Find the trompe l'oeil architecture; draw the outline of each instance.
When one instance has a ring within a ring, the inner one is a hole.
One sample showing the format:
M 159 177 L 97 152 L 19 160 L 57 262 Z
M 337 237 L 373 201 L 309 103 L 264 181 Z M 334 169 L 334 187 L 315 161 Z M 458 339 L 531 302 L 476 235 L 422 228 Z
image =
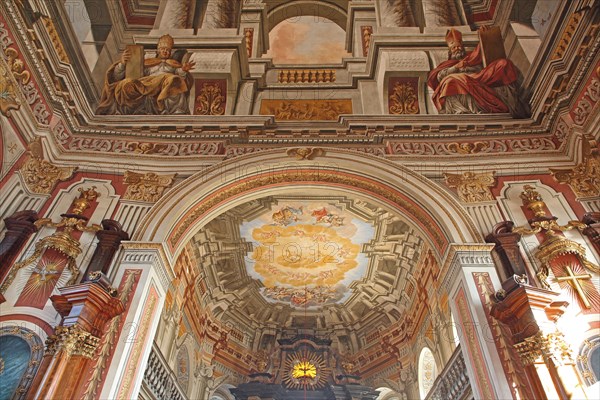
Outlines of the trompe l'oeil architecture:
M 600 3 L 596 0 L 349 0 L 56 0 L 4 0 L 0 8 L 0 399 L 200 399 L 204 400 L 309 399 L 594 399 L 599 394 L 600 364 Z

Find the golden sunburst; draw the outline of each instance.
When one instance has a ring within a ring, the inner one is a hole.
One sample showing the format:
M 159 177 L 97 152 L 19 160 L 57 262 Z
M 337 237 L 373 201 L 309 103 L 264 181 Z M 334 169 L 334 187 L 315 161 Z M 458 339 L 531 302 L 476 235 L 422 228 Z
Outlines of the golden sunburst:
M 326 366 L 323 356 L 306 350 L 300 352 L 296 352 L 288 355 L 286 362 L 286 373 L 283 379 L 286 387 L 290 389 L 307 389 L 311 390 L 323 388 L 327 383 L 329 370 Z

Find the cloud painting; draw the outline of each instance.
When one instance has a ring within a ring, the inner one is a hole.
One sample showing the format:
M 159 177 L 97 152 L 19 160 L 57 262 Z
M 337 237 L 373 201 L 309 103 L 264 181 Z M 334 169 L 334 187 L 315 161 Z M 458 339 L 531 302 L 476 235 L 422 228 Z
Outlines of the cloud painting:
M 342 58 L 352 56 L 345 49 L 345 31 L 332 21 L 322 18 L 310 16 L 304 16 L 287 19 L 276 26 L 269 33 L 270 48 L 264 57 L 273 58 L 274 64 L 341 64 Z

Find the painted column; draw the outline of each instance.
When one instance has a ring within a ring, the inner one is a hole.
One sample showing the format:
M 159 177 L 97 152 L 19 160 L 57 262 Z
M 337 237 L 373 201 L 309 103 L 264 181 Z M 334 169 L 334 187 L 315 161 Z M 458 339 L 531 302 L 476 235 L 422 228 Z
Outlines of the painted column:
M 240 26 L 239 33 L 244 35 L 245 42 L 248 58 L 260 58 L 264 52 L 268 51 L 269 43 L 268 33 L 266 25 L 267 16 L 266 9 L 266 4 L 260 1 L 245 1 L 242 6 Z
M 493 287 L 499 287 L 499 281 L 491 255 L 493 245 L 485 244 L 453 245 L 447 255 L 441 276 L 446 276 L 442 286 L 448 292 L 452 313 L 457 324 L 457 329 L 474 397 L 482 399 L 508 399 L 515 398 L 509 385 L 508 377 L 499 372 L 511 370 L 504 355 L 499 353 L 496 343 L 498 335 L 493 324 L 489 321 L 487 297 L 494 292 Z
M 161 32 L 172 32 L 172 30 L 191 28 L 191 22 L 193 14 L 193 6 L 191 0 L 161 0 L 157 17 L 155 22 L 154 29 L 158 30 Z
M 417 26 L 412 8 L 409 0 L 378 0 L 377 4 L 378 8 L 378 14 L 381 27 L 415 27 Z
M 456 5 L 456 2 L 452 0 L 422 0 L 424 18 L 425 22 L 425 27 L 445 27 L 463 25 L 459 16 L 459 12 Z
M 123 242 L 121 251 L 114 264 L 114 282 L 127 282 L 130 276 L 135 276 L 135 285 L 130 289 L 128 299 L 128 308 L 123 315 L 115 319 L 110 336 L 103 339 L 102 346 L 107 350 L 103 353 L 104 361 L 98 359 L 98 365 L 106 370 L 98 379 L 96 392 L 100 398 L 121 399 L 137 398 L 151 351 L 168 288 L 173 279 L 171 265 L 160 243 Z M 95 396 L 88 399 L 99 398 Z
M 236 23 L 238 22 L 237 15 L 241 1 L 219 0 L 207 0 L 207 5 L 202 26 L 202 28 L 218 29 L 223 28 L 237 28 Z

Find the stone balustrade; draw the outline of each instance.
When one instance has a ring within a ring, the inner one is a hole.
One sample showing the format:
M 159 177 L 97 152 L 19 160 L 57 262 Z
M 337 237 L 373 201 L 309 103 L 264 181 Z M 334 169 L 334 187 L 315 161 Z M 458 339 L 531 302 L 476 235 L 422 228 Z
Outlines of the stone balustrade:
M 186 400 L 187 398 L 183 390 L 178 383 L 174 372 L 170 369 L 155 343 L 154 343 L 144 374 L 143 383 L 146 389 L 151 392 L 155 399 L 160 400 Z
M 472 399 L 472 393 L 471 386 L 467 372 L 465 362 L 459 345 L 455 350 L 452 356 L 446 365 L 444 369 L 438 376 L 435 381 L 433 386 L 427 395 L 425 400 L 445 400 L 449 399 L 460 400 Z
M 336 81 L 336 71 L 332 69 L 287 69 L 278 71 L 278 83 L 331 83 Z

